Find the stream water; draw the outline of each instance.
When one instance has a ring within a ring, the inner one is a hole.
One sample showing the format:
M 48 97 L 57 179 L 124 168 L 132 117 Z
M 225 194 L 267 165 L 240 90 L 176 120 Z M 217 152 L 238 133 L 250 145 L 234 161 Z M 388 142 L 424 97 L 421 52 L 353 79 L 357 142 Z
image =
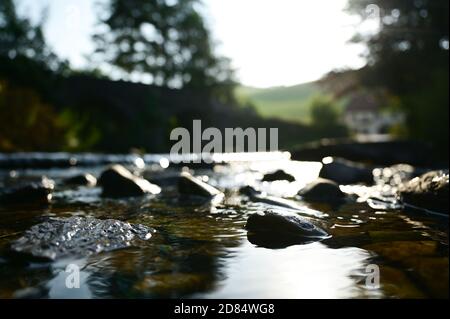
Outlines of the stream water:
M 102 199 L 100 188 L 62 186 L 62 179 L 83 172 L 88 172 L 98 176 L 108 161 L 67 168 L 0 169 L 0 186 L 7 187 L 19 181 L 29 180 L 44 175 L 54 180 L 56 185 L 51 206 L 44 207 L 0 206 L 0 298 L 286 298 L 415 298 L 448 297 L 448 218 L 421 212 L 408 212 L 400 208 L 369 205 L 363 200 L 349 201 L 341 205 L 314 204 L 308 203 L 295 196 L 298 190 L 317 177 L 321 167 L 321 163 L 292 161 L 282 155 L 268 160 L 251 158 L 194 170 L 194 174 L 225 192 L 225 200 L 220 204 L 187 202 L 180 199 L 173 184 L 162 184 L 162 194 L 128 199 Z M 113 219 L 151 227 L 157 230 L 151 239 L 138 247 L 130 247 L 83 257 L 68 258 L 45 262 L 16 256 L 10 253 L 10 245 L 29 228 L 53 217 L 68 217 L 72 216 L 91 217 L 102 219 Z M 256 186 L 273 196 L 288 198 L 298 206 L 311 208 L 322 213 L 310 217 L 332 236 L 321 241 L 275 249 L 262 247 L 248 238 L 244 226 L 249 215 L 268 208 L 280 211 L 288 209 L 263 203 L 252 202 L 237 192 L 238 188 L 249 184 Z M 128 167 L 145 176 L 169 176 L 180 169 L 167 166 L 163 156 L 150 157 L 134 162 L 131 158 Z M 263 174 L 281 168 L 296 177 L 297 181 L 260 182 Z M 70 289 L 66 287 L 66 266 L 73 263 L 80 267 L 80 288 Z M 372 269 L 379 269 L 379 285 L 370 284 Z M 354 191 L 362 186 L 346 186 Z

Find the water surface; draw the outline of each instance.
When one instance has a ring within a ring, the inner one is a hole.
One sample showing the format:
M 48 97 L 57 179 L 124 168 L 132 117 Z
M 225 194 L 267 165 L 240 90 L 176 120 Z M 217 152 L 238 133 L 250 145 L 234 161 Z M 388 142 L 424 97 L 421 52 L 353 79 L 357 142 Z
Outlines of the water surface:
M 114 162 L 117 158 L 110 158 L 100 165 L 94 159 L 89 165 L 55 168 L 0 170 L 0 186 L 8 186 L 20 181 L 43 175 L 55 180 L 56 186 L 52 204 L 44 208 L 0 207 L 0 297 L 5 298 L 286 298 L 420 298 L 448 296 L 448 219 L 420 212 L 409 212 L 387 205 L 368 205 L 363 199 L 338 205 L 316 204 L 307 203 L 293 196 L 307 183 L 317 177 L 321 167 L 320 163 L 291 161 L 282 156 L 269 161 L 259 160 L 222 164 L 195 170 L 195 175 L 226 192 L 225 201 L 218 205 L 185 201 L 180 199 L 174 186 L 168 183 L 161 195 L 117 200 L 102 198 L 100 188 L 68 187 L 60 183 L 63 178 L 82 172 L 89 172 L 98 175 L 108 162 Z M 70 258 L 53 262 L 38 262 L 17 257 L 9 253 L 9 244 L 30 227 L 52 217 L 64 217 L 87 216 L 103 219 L 109 218 L 145 225 L 157 229 L 157 234 L 143 246 L 102 253 L 84 258 Z M 248 215 L 266 209 L 283 211 L 287 208 L 252 202 L 237 193 L 238 188 L 248 184 L 259 187 L 270 195 L 289 198 L 297 205 L 320 211 L 319 215 L 298 212 L 320 224 L 332 236 L 323 241 L 274 249 L 266 248 L 251 242 L 244 227 Z M 133 157 L 128 160 L 129 167 L 147 176 L 175 173 L 180 169 L 171 166 L 164 170 L 160 164 L 162 156 L 143 157 L 147 165 Z M 66 289 L 66 265 L 76 263 L 81 269 L 81 285 L 79 289 Z M 269 183 L 260 181 L 264 173 L 281 168 L 297 177 L 297 182 L 280 181 Z M 367 284 L 372 264 L 380 269 L 380 287 Z M 349 192 L 374 190 L 355 185 L 341 188 Z

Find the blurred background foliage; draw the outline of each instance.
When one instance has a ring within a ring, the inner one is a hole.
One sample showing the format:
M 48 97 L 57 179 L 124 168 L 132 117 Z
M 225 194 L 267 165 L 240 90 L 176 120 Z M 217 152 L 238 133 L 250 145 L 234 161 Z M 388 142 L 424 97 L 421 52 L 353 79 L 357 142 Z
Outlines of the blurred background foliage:
M 241 126 L 278 127 L 280 131 L 280 147 L 288 149 L 297 144 L 326 137 L 340 137 L 355 133 L 346 128 L 343 120 L 348 106 L 361 94 L 376 99 L 384 112 L 404 112 L 406 121 L 391 126 L 388 132 L 395 136 L 434 143 L 440 150 L 440 157 L 448 157 L 448 0 L 349 0 L 347 11 L 367 20 L 367 6 L 376 5 L 379 10 L 379 31 L 372 34 L 355 34 L 353 41 L 367 45 L 367 65 L 360 70 L 334 70 L 319 81 L 294 86 L 263 89 L 239 86 L 227 58 L 217 55 L 206 23 L 198 8 L 200 0 L 173 1 L 163 0 L 109 0 L 98 16 L 99 23 L 93 38 L 95 49 L 87 69 L 72 69 L 67 61 L 60 59 L 48 45 L 42 31 L 46 15 L 35 24 L 27 17 L 17 15 L 16 4 L 13 0 L 1 0 L 0 9 L 0 151 L 47 150 L 127 152 L 131 147 L 150 152 L 167 152 L 170 148 L 168 138 L 170 130 L 176 126 L 191 127 L 192 119 L 200 118 L 205 124 L 220 128 Z M 152 86 L 130 82 L 133 75 L 152 80 Z M 114 72 L 120 74 L 123 81 L 112 81 L 110 75 Z
M 348 6 L 349 12 L 363 16 L 367 15 L 367 5 L 377 5 L 381 30 L 375 34 L 367 35 L 357 33 L 352 41 L 365 43 L 368 48 L 367 57 L 368 65 L 358 73 L 358 83 L 370 88 L 386 88 L 391 94 L 397 98 L 398 103 L 406 114 L 405 127 L 400 130 L 401 134 L 419 140 L 432 142 L 439 147 L 442 156 L 448 158 L 449 130 L 449 97 L 448 93 L 449 69 L 449 0 L 350 0 Z

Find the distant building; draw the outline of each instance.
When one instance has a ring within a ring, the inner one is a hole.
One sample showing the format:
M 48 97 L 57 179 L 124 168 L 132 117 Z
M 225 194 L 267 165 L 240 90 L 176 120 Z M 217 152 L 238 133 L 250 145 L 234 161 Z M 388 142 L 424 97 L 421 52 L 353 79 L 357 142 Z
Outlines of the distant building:
M 353 95 L 352 95 L 345 109 L 343 119 L 348 128 L 356 134 L 365 135 L 371 135 L 386 134 L 389 132 L 389 128 L 395 125 L 400 124 L 404 121 L 404 114 L 399 112 L 395 113 L 391 112 L 383 112 L 381 109 L 382 105 L 373 94 L 359 92 Z

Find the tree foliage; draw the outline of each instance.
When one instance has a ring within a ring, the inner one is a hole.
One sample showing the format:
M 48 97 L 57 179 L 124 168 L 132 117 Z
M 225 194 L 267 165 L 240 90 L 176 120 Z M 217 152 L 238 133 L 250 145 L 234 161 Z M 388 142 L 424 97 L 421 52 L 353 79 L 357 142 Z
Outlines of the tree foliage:
M 14 0 L 2 0 L 0 3 L 0 55 L 11 59 L 20 58 L 28 58 L 40 63 L 44 64 L 52 70 L 56 70 L 61 67 L 60 61 L 47 44 L 43 32 L 43 25 L 46 18 L 42 18 L 40 22 L 36 24 L 31 23 L 30 19 L 18 15 Z
M 5 81 L 0 81 L 0 151 L 28 151 L 51 150 L 57 150 L 66 144 L 65 136 L 66 132 L 66 128 L 58 115 L 51 106 L 43 102 L 37 93 L 33 89 L 13 87 Z
M 449 0 L 349 0 L 348 9 L 351 13 L 358 14 L 364 19 L 369 17 L 379 19 L 379 30 L 375 33 L 355 35 L 353 41 L 367 44 L 368 50 L 368 66 L 360 74 L 362 81 L 365 85 L 383 87 L 399 97 L 407 116 L 407 128 L 410 136 L 435 143 L 448 153 L 448 115 L 449 103 L 448 99 L 449 23 Z
M 339 137 L 347 135 L 347 131 L 344 126 L 340 124 L 339 120 L 340 116 L 339 108 L 337 104 L 333 98 L 327 96 L 319 95 L 311 99 L 309 108 L 311 113 L 311 118 L 313 127 L 324 137 Z
M 152 79 L 152 83 L 161 86 L 199 88 L 205 90 L 209 88 L 231 87 L 232 81 L 232 73 L 227 59 L 215 55 L 209 31 L 197 7 L 199 0 L 110 0 L 106 12 L 106 17 L 101 19 L 103 32 L 97 33 L 94 37 L 97 47 L 97 54 L 102 60 L 119 69 L 129 75 L 133 73 L 144 75 Z

